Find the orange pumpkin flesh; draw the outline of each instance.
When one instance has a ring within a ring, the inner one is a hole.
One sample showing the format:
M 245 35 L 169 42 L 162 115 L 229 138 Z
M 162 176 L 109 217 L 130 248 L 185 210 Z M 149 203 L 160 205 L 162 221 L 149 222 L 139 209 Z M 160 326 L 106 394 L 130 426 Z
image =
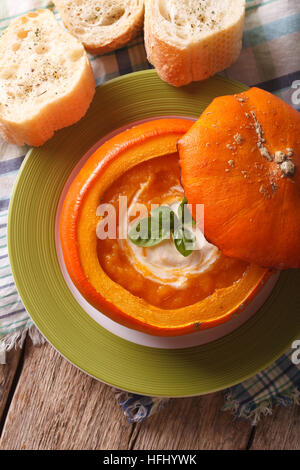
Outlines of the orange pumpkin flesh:
M 201 329 L 209 328 L 228 320 L 232 314 L 246 305 L 269 276 L 269 271 L 254 265 L 250 265 L 240 280 L 225 288 L 219 289 L 201 301 L 181 308 L 165 309 L 151 305 L 143 299 L 134 295 L 110 278 L 103 269 L 99 261 L 97 249 L 98 242 L 96 229 L 99 219 L 96 215 L 96 211 L 102 197 L 111 184 L 127 171 L 140 163 L 156 157 L 175 153 L 177 142 L 187 131 L 191 125 L 188 121 L 179 119 L 163 119 L 142 124 L 120 134 L 104 144 L 93 154 L 81 170 L 71 186 L 64 202 L 60 224 L 62 249 L 67 269 L 74 283 L 85 298 L 95 307 L 115 321 L 128 327 L 159 336 L 173 336 L 196 331 L 201 322 Z
M 181 181 L 190 204 L 204 203 L 204 232 L 207 239 L 222 250 L 225 255 L 267 267 L 275 267 L 279 269 L 300 267 L 300 114 L 280 99 L 260 89 L 254 88 L 240 95 L 219 97 L 213 101 L 198 120 L 180 141 L 178 145 L 182 172 Z M 286 176 L 283 172 L 280 163 L 276 163 L 280 151 L 284 152 L 286 160 L 294 169 L 294 175 Z

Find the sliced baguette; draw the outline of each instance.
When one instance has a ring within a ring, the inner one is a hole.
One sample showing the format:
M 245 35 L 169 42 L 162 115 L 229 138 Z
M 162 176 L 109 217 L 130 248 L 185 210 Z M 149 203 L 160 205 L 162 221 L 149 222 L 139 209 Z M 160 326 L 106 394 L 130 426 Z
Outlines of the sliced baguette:
M 49 10 L 39 10 L 20 17 L 11 23 L 0 38 L 0 133 L 7 141 L 19 145 L 27 144 L 35 146 L 41 145 L 52 136 L 55 130 L 68 126 L 78 121 L 87 111 L 95 92 L 95 83 L 91 67 L 84 49 L 81 43 L 59 25 L 54 16 Z
M 191 82 L 205 79 L 228 67 L 236 60 L 240 53 L 245 11 L 245 0 L 145 0 L 145 43 L 148 59 L 155 67 L 159 76 L 167 82 L 175 86 L 181 86 Z
M 81 41 L 89 52 L 100 54 L 117 49 L 123 46 L 127 43 L 142 29 L 144 16 L 144 0 L 77 0 L 55 0 L 54 2 L 58 10 L 65 25 L 71 33 Z

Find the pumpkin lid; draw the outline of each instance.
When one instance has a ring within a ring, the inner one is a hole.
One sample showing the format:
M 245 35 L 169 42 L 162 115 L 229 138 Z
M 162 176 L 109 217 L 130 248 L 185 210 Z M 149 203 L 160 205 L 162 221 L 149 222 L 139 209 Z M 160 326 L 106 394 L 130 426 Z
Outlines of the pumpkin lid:
M 246 92 L 232 96 L 219 97 L 214 100 L 178 144 L 182 174 L 181 180 L 189 203 L 193 205 L 204 204 L 204 230 L 206 238 L 217 246 L 227 255 L 266 267 L 287 268 L 300 268 L 300 113 L 278 98 L 258 88 L 253 88 Z

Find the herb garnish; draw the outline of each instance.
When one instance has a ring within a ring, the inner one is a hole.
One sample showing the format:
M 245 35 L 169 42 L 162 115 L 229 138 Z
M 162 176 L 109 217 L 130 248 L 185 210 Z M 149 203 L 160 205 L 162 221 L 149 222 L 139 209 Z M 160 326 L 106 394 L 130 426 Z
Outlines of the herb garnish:
M 186 227 L 195 224 L 191 214 L 188 209 L 187 204 L 187 200 L 185 197 L 181 202 L 178 208 L 177 214 L 167 206 L 162 205 L 154 209 L 150 212 L 150 216 L 139 220 L 133 225 L 129 231 L 129 237 L 132 242 L 138 246 L 143 247 L 151 247 L 159 244 L 165 240 L 171 237 L 177 250 L 185 257 L 189 256 L 195 248 L 196 244 L 196 239 L 194 233 Z

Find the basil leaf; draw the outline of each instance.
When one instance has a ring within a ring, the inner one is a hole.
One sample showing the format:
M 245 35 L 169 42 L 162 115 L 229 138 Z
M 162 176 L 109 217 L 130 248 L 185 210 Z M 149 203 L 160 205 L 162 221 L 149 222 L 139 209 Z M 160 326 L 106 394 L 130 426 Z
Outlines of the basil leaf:
M 150 247 L 156 245 L 162 241 L 161 237 L 152 238 L 151 233 L 153 226 L 151 217 L 146 217 L 148 218 L 141 219 L 134 224 L 130 229 L 128 234 L 129 238 L 132 242 L 138 246 L 143 247 Z
M 175 213 L 167 206 L 160 206 L 151 211 L 150 216 L 136 222 L 131 228 L 129 232 L 129 237 L 132 242 L 139 246 L 148 247 L 154 246 L 169 238 L 174 226 L 174 221 Z
M 178 208 L 178 217 L 182 225 L 195 225 L 195 221 L 194 221 L 191 213 L 187 205 L 188 203 L 188 201 L 186 197 L 184 197 L 180 204 Z
M 151 216 L 152 230 L 151 235 L 152 233 L 152 238 L 159 238 L 162 240 L 170 238 L 170 234 L 174 227 L 174 219 L 175 215 L 173 211 L 167 206 L 159 206 L 151 211 Z
M 184 256 L 186 257 L 190 255 L 194 250 L 196 246 L 196 239 L 194 234 L 189 230 L 185 228 L 179 227 L 173 232 L 173 238 L 176 249 Z
M 147 217 L 139 220 L 133 224 L 129 231 L 129 238 L 134 242 L 141 239 L 142 240 L 149 240 L 150 218 Z
M 128 235 L 131 241 L 138 246 L 143 247 L 151 247 L 157 245 L 172 235 L 173 240 L 176 248 L 183 256 L 189 256 L 195 248 L 196 244 L 196 239 L 193 233 L 182 225 L 183 221 L 186 225 L 187 222 L 186 217 L 190 224 L 194 222 L 189 211 L 185 214 L 187 200 L 184 198 L 180 205 L 178 212 L 179 218 L 176 215 L 168 206 L 160 206 L 152 210 L 149 217 L 138 220 L 130 229 Z

